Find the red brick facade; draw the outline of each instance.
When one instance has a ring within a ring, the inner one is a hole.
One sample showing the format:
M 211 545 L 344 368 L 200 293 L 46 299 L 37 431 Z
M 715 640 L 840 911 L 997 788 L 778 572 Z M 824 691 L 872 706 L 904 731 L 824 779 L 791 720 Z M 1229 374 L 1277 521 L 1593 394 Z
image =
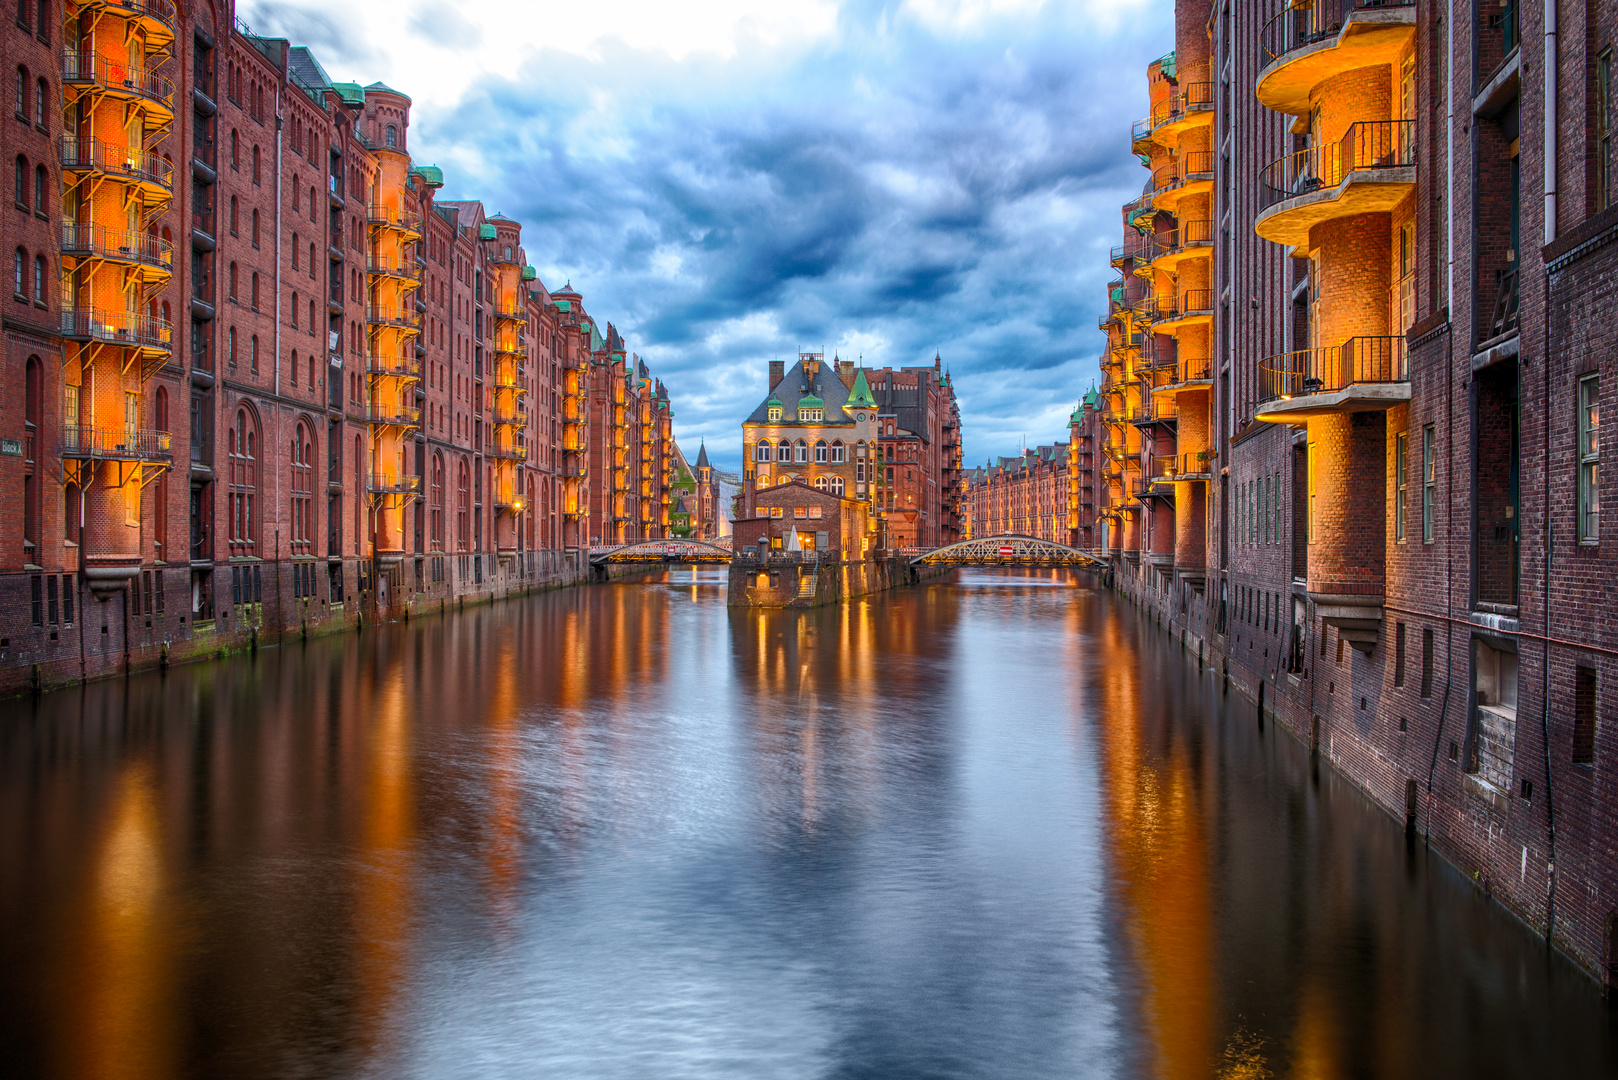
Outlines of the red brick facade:
M 548 293 L 523 254 L 520 225 L 470 201 L 440 201 L 441 171 L 410 158 L 410 98 L 388 86 L 332 83 L 308 49 L 250 33 L 226 4 L 143 2 L 98 10 L 94 21 L 30 0 L 3 49 L 25 92 L 5 121 L 19 195 L 4 222 L 16 274 L 3 314 L 9 410 L 0 437 L 0 487 L 15 492 L 0 519 L 0 683 L 8 687 L 54 683 L 571 580 L 582 574 L 592 524 L 587 440 L 621 445 L 622 465 L 604 472 L 629 515 L 612 523 L 624 535 L 663 535 L 672 441 L 667 391 L 606 347 L 576 292 Z M 587 423 L 586 396 L 616 384 L 626 411 Z
M 1142 196 L 1127 206 L 1106 317 L 1098 453 L 1073 457 L 1070 517 L 1083 530 L 1083 490 L 1100 491 L 1096 547 L 1110 552 L 1115 586 L 1154 611 L 1182 642 L 1528 922 L 1599 977 L 1618 983 L 1618 631 L 1611 617 L 1615 547 L 1598 513 L 1604 441 L 1597 406 L 1614 384 L 1612 280 L 1618 269 L 1610 77 L 1618 10 L 1607 4 L 1565 11 L 1549 55 L 1561 88 L 1548 123 L 1543 5 L 1487 9 L 1340 2 L 1279 8 L 1182 0 L 1176 11 L 1177 50 L 1148 69 L 1152 114 L 1134 125 L 1133 146 L 1153 172 Z M 1198 252 L 1201 218 L 1217 223 L 1218 243 Z

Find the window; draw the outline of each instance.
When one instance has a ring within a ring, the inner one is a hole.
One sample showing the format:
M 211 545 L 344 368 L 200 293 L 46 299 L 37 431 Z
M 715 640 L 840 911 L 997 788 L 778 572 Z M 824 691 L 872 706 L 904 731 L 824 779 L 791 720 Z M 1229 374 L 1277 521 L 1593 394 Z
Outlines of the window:
M 1405 540 L 1405 522 L 1407 502 L 1407 433 L 1401 432 L 1395 435 L 1394 447 L 1395 499 L 1394 517 L 1395 539 L 1401 542 Z
M 771 458 L 771 452 L 770 443 L 761 440 L 755 447 L 755 460 L 759 462 L 769 462 Z
M 29 209 L 28 201 L 30 173 L 29 167 L 26 157 L 19 154 L 15 160 L 14 201 L 20 208 L 25 210 Z
M 19 247 L 14 254 L 14 293 L 16 298 L 20 300 L 26 300 L 26 278 L 27 256 L 25 251 Z
M 261 154 L 259 146 L 255 145 L 252 152 L 252 183 L 256 186 L 261 183 Z
M 1395 629 L 1395 661 L 1394 684 L 1396 688 L 1403 687 L 1405 680 L 1406 625 L 1402 622 L 1397 622 Z
M 846 460 L 846 449 L 844 444 L 840 441 L 835 441 L 831 443 L 830 452 L 830 461 L 833 463 L 844 463 Z
M 294 232 L 292 237 L 291 252 L 291 264 L 293 269 L 300 269 L 299 256 L 299 251 L 301 244 L 301 239 L 299 234 Z M 296 300 L 293 305 L 296 306 Z
M 46 261 L 44 255 L 36 255 L 34 261 L 33 298 L 35 303 L 42 306 L 47 302 L 45 293 L 47 273 Z
M 826 440 L 818 440 L 815 445 L 814 450 L 814 459 L 816 463 L 824 464 L 828 462 L 829 458 L 829 448 Z
M 259 276 L 256 272 L 252 275 L 251 282 L 251 293 L 250 300 L 251 306 L 255 311 L 259 309 L 260 303 L 260 280 Z
M 228 298 L 233 302 L 237 301 L 238 297 L 238 265 L 234 262 L 230 262 L 228 269 Z
M 434 550 L 442 550 L 444 541 L 443 526 L 444 466 L 442 454 L 435 454 L 433 462 L 431 497 L 431 542 Z
M 257 336 L 253 335 L 250 341 L 250 371 L 255 374 L 259 371 L 259 344 Z
M 232 129 L 230 137 L 230 163 L 233 170 L 239 170 L 240 160 L 240 147 L 239 134 L 236 129 Z
M 300 304 L 300 298 L 298 293 L 294 292 L 292 294 L 290 309 L 290 319 L 292 328 L 297 329 L 299 325 L 298 322 L 298 311 Z
M 397 131 L 394 125 L 390 124 L 385 127 L 385 146 L 389 148 L 396 148 L 398 144 L 397 139 Z
M 1601 210 L 1610 205 L 1612 200 L 1611 162 L 1612 96 L 1612 52 L 1610 48 L 1600 53 L 1597 59 L 1596 84 L 1595 150 L 1596 158 L 1595 210 Z
M 1433 691 L 1434 663 L 1434 632 L 1431 627 L 1423 628 L 1422 637 L 1422 674 L 1420 696 L 1424 698 L 1431 698 Z
M 768 420 L 771 422 L 780 422 L 782 414 L 782 408 L 778 406 L 771 406 L 768 410 Z
M 776 460 L 780 462 L 790 462 L 792 455 L 791 445 L 789 441 L 782 439 L 777 448 L 777 456 Z
M 47 105 L 49 88 L 46 78 L 41 77 L 37 79 L 34 106 L 34 121 L 37 126 L 44 127 L 46 123 Z
M 35 168 L 34 186 L 35 190 L 34 201 L 34 207 L 37 213 L 45 216 L 49 211 L 48 199 L 49 183 L 49 174 L 45 165 L 39 164 Z
M 1596 543 L 1599 539 L 1599 389 L 1597 376 L 1588 376 L 1578 382 L 1578 448 L 1579 464 L 1578 487 L 1578 538 L 1581 543 Z
M 797 463 L 807 463 L 809 448 L 805 440 L 800 439 L 796 442 L 795 449 L 795 459 Z
M 296 350 L 292 350 L 290 356 L 289 371 L 290 375 L 289 380 L 291 385 L 296 387 L 299 368 L 298 355 Z
M 1435 481 L 1435 429 L 1433 425 L 1428 425 L 1423 428 L 1422 503 L 1422 543 L 1432 543 L 1434 538 L 1434 504 L 1436 492 Z
M 256 209 L 252 211 L 251 224 L 251 243 L 254 248 L 259 248 L 260 218 L 260 212 Z
M 256 514 L 257 446 L 256 421 L 246 408 L 238 408 L 229 435 L 229 489 L 227 513 L 232 545 L 250 554 L 257 538 Z
M 470 504 L 470 471 L 464 458 L 459 465 L 457 495 L 457 538 L 458 550 L 467 551 L 470 540 L 470 524 L 469 520 Z
M 1592 668 L 1579 665 L 1576 669 L 1575 688 L 1575 710 L 1573 736 L 1572 759 L 1575 764 L 1593 764 L 1597 718 L 1597 672 Z
M 233 194 L 230 199 L 229 208 L 229 232 L 233 237 L 239 235 L 238 229 L 239 225 L 239 201 L 237 196 Z

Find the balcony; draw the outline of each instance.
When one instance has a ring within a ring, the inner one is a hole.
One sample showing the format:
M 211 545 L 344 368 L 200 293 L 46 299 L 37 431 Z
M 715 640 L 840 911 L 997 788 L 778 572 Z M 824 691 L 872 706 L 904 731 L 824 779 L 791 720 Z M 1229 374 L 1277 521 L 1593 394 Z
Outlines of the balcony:
M 1169 382 L 1153 387 L 1153 394 L 1173 394 L 1183 391 L 1204 389 L 1212 385 L 1212 362 L 1207 358 L 1181 359 L 1170 369 Z
M 1260 237 L 1307 253 L 1310 229 L 1323 221 L 1369 213 L 1390 212 L 1415 189 L 1415 120 L 1357 122 L 1351 125 L 1339 140 L 1293 153 L 1270 164 L 1260 173 L 1260 211 L 1253 226 Z
M 401 234 L 408 239 L 420 238 L 422 227 L 420 218 L 412 213 L 385 206 L 371 205 L 367 211 L 367 220 L 369 225 L 376 229 L 393 231 Z
M 1183 290 L 1176 296 L 1164 297 L 1155 312 L 1152 330 L 1156 333 L 1172 333 L 1183 327 L 1211 323 L 1213 314 L 1213 291 L 1206 289 L 1196 290 Z
M 1153 477 L 1158 482 L 1180 482 L 1207 481 L 1211 479 L 1212 455 L 1209 450 L 1195 450 L 1153 459 Z
M 528 421 L 527 414 L 519 411 L 496 408 L 491 415 L 491 422 L 497 427 L 513 427 L 526 428 Z
M 367 272 L 374 277 L 386 277 L 419 284 L 424 271 L 411 260 L 402 260 L 397 263 L 373 257 L 367 264 Z
M 1255 418 L 1276 423 L 1296 423 L 1308 417 L 1359 411 L 1383 411 L 1410 400 L 1405 339 L 1401 336 L 1358 336 L 1338 346 L 1297 351 L 1267 358 L 1259 366 L 1261 403 Z
M 409 309 L 372 306 L 367 308 L 366 317 L 368 324 L 372 326 L 386 326 L 415 331 L 419 330 L 417 313 Z
M 526 309 L 520 304 L 509 302 L 498 302 L 493 309 L 493 316 L 497 323 L 502 322 L 512 322 L 526 324 L 527 318 Z
M 79 460 L 108 460 L 167 465 L 172 465 L 171 434 L 167 431 L 68 425 L 63 428 L 61 453 L 64 458 Z
M 372 473 L 368 480 L 367 491 L 374 495 L 419 495 L 421 488 L 421 476 L 405 475 L 390 476 Z
M 165 356 L 172 351 L 172 326 L 168 321 L 156 316 L 102 309 L 63 309 L 60 316 L 61 335 L 72 340 L 132 347 Z
M 1143 277 L 1156 272 L 1174 272 L 1180 263 L 1192 258 L 1211 258 L 1214 232 L 1212 220 L 1202 219 L 1181 222 L 1177 229 L 1162 230 L 1149 237 L 1145 254 L 1146 264 L 1137 262 L 1136 274 Z
M 1152 143 L 1152 123 L 1151 116 L 1134 121 L 1131 128 L 1131 152 L 1139 155 L 1149 153 Z
M 97 10 L 134 22 L 145 30 L 148 46 L 156 49 L 173 41 L 176 22 L 175 7 L 167 0 L 90 0 L 84 6 L 91 10 Z
M 1214 107 L 1214 87 L 1211 81 L 1180 83 L 1166 98 L 1153 105 L 1151 117 L 1153 140 L 1164 145 L 1172 145 L 1182 132 L 1197 126 L 1208 126 L 1213 123 Z
M 59 162 L 66 172 L 79 175 L 98 175 L 109 179 L 134 185 L 147 203 L 166 201 L 173 195 L 173 166 L 156 153 L 112 144 L 97 138 L 86 136 L 64 136 L 59 141 Z
M 414 428 L 420 426 L 421 411 L 419 407 L 400 404 L 372 403 L 367 406 L 365 415 L 370 424 L 386 427 Z
M 420 363 L 413 357 L 408 358 L 393 356 L 368 356 L 366 360 L 365 370 L 370 376 L 393 378 L 415 381 L 419 381 L 421 377 Z
M 62 78 L 66 85 L 109 96 L 134 105 L 143 111 L 148 130 L 160 128 L 172 122 L 174 90 L 172 82 L 160 74 L 91 51 L 65 50 L 62 54 Z
M 486 452 L 486 456 L 492 459 L 516 461 L 521 462 L 527 459 L 527 450 L 523 447 L 493 445 Z
M 61 249 L 63 255 L 82 260 L 97 259 L 133 267 L 146 284 L 166 282 L 173 274 L 173 246 L 171 241 L 145 233 L 129 233 L 91 224 L 63 223 Z
M 1153 203 L 1156 208 L 1173 213 L 1183 200 L 1190 196 L 1212 193 L 1213 184 L 1213 153 L 1209 151 L 1189 151 L 1162 165 L 1153 174 Z
M 1415 32 L 1416 8 L 1413 0 L 1315 0 L 1307 4 L 1288 4 L 1261 29 L 1257 98 L 1263 106 L 1281 113 L 1302 116 L 1310 112 L 1310 92 L 1324 80 L 1352 69 L 1393 64 Z

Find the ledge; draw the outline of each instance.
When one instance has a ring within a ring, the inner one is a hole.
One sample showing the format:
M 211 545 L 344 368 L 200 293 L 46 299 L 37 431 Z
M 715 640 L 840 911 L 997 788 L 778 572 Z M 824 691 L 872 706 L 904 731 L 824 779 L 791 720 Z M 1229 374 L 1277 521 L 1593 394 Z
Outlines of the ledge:
M 1471 109 L 1473 115 L 1486 118 L 1496 115 L 1515 97 L 1519 94 L 1521 58 L 1520 44 L 1496 71 L 1487 84 L 1472 98 Z
M 1502 339 L 1491 339 L 1494 343 L 1488 343 L 1471 357 L 1471 370 L 1475 373 L 1499 363 L 1518 358 L 1520 354 L 1521 343 L 1520 332 L 1514 329 L 1509 335 L 1504 335 Z

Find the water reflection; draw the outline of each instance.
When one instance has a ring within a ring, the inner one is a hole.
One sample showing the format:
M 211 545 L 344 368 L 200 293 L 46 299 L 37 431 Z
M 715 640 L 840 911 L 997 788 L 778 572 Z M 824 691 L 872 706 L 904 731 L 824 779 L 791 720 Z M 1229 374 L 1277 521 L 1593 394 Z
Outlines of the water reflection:
M 703 569 L 472 610 L 13 704 L 0 732 L 0 997 L 0 1055 L 26 1076 L 1114 1076 L 1599 1075 L 1614 1068 L 1611 1022 L 1593 986 L 1403 838 L 1398 826 L 1308 760 L 1135 615 L 1066 573 L 967 573 L 955 582 L 802 614 L 726 610 L 723 571 Z

